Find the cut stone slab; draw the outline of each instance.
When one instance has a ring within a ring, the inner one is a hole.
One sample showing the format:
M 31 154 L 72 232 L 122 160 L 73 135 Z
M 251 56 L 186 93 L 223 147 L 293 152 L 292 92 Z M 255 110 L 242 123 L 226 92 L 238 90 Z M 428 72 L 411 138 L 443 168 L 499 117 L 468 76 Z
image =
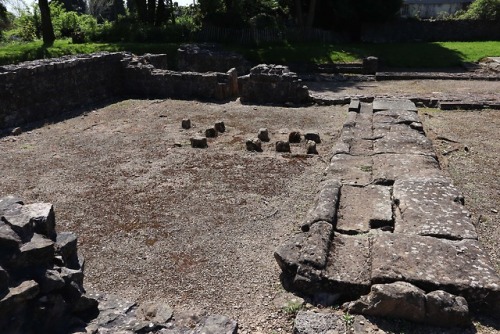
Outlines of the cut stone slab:
M 330 246 L 330 250 L 326 267 L 321 274 L 321 278 L 324 282 L 325 291 L 338 293 L 347 296 L 357 297 L 368 292 L 370 287 L 370 245 L 369 237 L 365 236 L 346 236 L 335 232 Z
M 315 205 L 308 213 L 302 225 L 302 230 L 304 231 L 308 230 L 309 226 L 319 221 L 326 221 L 333 225 L 337 213 L 338 203 L 341 185 L 339 181 L 335 179 L 331 179 L 326 181 L 321 184 L 321 188 L 316 201 Z
M 402 154 L 378 154 L 373 156 L 373 177 L 374 183 L 381 184 L 390 184 L 399 179 L 418 176 L 429 177 L 436 177 L 443 176 L 443 172 L 439 169 L 439 164 L 435 157 L 426 155 Z
M 399 100 L 385 99 L 375 99 L 373 102 L 373 111 L 376 112 L 384 110 L 405 110 L 410 111 L 417 112 L 418 110 L 414 103 L 409 100 L 405 100 L 397 99 Z
M 294 324 L 293 334 L 323 334 L 342 333 L 346 332 L 345 323 L 341 318 L 341 317 L 335 314 L 331 313 L 319 313 L 311 311 L 299 311 L 296 316 Z
M 427 291 L 440 290 L 465 297 L 470 306 L 480 307 L 485 310 L 498 308 L 500 304 L 500 279 L 494 268 L 490 263 L 487 254 L 482 250 L 478 241 L 469 239 L 458 241 L 448 240 L 424 236 L 386 233 L 381 233 L 375 237 L 372 247 L 372 268 L 371 279 L 374 284 L 393 282 L 403 280 Z
M 396 110 L 390 109 L 392 110 L 386 110 L 380 111 L 374 114 L 373 118 L 373 122 L 376 123 L 405 124 L 418 123 L 420 122 L 418 115 L 415 111 L 401 110 Z
M 373 161 L 371 156 L 353 156 L 345 154 L 337 154 L 332 157 L 330 164 L 325 171 L 325 175 L 340 180 L 343 184 L 360 185 L 366 185 L 372 182 L 372 171 Z
M 398 234 L 430 236 L 455 240 L 464 239 L 477 239 L 477 234 L 473 225 L 470 220 L 470 213 L 463 205 L 463 196 L 451 183 L 447 178 L 410 178 L 406 180 L 399 180 L 395 182 L 393 192 L 394 200 L 397 205 L 396 213 L 395 230 L 394 232 Z
M 317 222 L 311 227 L 306 239 L 304 240 L 304 244 L 302 245 L 299 259 L 299 263 L 303 264 L 310 265 L 316 268 L 321 269 L 325 267 L 328 255 L 330 245 L 333 234 L 333 225 L 327 222 Z
M 374 141 L 373 146 L 374 154 L 389 153 L 411 154 L 434 155 L 432 143 L 425 135 L 418 131 L 411 129 L 408 125 L 400 124 L 391 125 L 389 130 L 382 128 L 374 128 L 374 136 L 381 138 Z
M 369 232 L 371 228 L 388 228 L 392 230 L 394 223 L 393 224 L 392 202 L 391 198 L 390 187 L 375 185 L 370 185 L 362 187 L 343 186 L 341 190 L 340 204 L 337 219 L 336 230 L 344 233 L 351 234 L 365 233 Z
M 356 99 L 351 99 L 351 101 L 348 108 L 349 112 L 359 112 L 360 110 L 360 101 Z

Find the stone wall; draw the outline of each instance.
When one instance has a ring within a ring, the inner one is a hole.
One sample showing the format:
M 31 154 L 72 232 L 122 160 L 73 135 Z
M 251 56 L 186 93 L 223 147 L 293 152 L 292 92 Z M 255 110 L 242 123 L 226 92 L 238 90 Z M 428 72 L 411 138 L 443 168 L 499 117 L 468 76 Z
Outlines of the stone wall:
M 218 100 L 226 100 L 239 96 L 239 81 L 236 68 L 232 68 L 226 72 L 178 72 L 166 70 L 167 56 L 147 54 L 139 57 L 126 52 L 114 53 L 103 52 L 89 55 L 68 56 L 60 58 L 34 61 L 0 67 L 0 130 L 12 128 L 28 123 L 58 116 L 65 112 L 113 98 L 164 98 Z M 245 89 L 242 99 L 251 103 L 302 103 L 310 101 L 307 88 L 301 84 L 295 73 L 289 71 L 287 67 L 261 65 L 256 67 L 251 75 L 242 79 Z
M 70 56 L 54 59 L 40 60 L 13 65 L 4 66 L 0 67 L 0 128 L 12 127 L 24 123 L 41 120 L 84 105 L 106 99 L 120 94 L 122 90 L 121 86 L 123 79 L 120 62 L 123 57 L 123 53 L 98 53 L 89 55 Z
M 363 42 L 377 43 L 400 42 L 412 42 L 457 41 L 500 40 L 500 21 L 457 21 L 453 20 L 443 21 L 400 20 L 383 24 L 373 24 L 365 27 L 361 33 L 361 38 Z
M 95 316 L 98 312 L 96 300 L 85 295 L 83 284 L 84 261 L 77 251 L 77 237 L 71 232 L 56 233 L 54 209 L 50 203 L 24 204 L 22 200 L 14 196 L 0 197 L 0 327 L 2 333 L 67 333 L 71 327 L 83 327 L 86 321 Z

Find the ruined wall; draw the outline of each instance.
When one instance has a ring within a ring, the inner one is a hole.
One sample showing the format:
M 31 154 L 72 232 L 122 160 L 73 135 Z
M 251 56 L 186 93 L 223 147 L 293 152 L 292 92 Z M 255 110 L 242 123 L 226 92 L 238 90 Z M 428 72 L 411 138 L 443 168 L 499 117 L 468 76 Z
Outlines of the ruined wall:
M 12 127 L 24 123 L 41 120 L 84 105 L 113 97 L 121 93 L 123 80 L 120 61 L 123 57 L 123 53 L 99 53 L 89 55 L 69 56 L 56 59 L 39 60 L 15 65 L 0 66 L 0 128 Z
M 147 54 L 139 57 L 126 52 L 114 53 L 103 52 L 89 55 L 68 56 L 60 58 L 34 61 L 0 67 L 0 129 L 4 131 L 27 123 L 54 117 L 83 106 L 117 97 L 194 99 L 209 100 L 225 100 L 239 96 L 239 82 L 237 70 L 233 68 L 226 72 L 210 72 L 204 73 L 171 71 L 166 69 L 167 56 Z M 240 80 L 245 90 L 241 99 L 251 103 L 304 103 L 310 100 L 307 88 L 301 84 L 295 73 L 289 71 L 287 67 L 271 67 L 267 71 L 267 65 L 260 65 L 254 68 L 252 76 Z

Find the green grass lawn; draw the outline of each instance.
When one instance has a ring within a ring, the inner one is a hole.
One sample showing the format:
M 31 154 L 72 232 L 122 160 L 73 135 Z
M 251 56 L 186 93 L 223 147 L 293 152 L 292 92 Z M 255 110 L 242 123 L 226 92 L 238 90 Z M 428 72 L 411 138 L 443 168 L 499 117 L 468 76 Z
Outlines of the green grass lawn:
M 226 48 L 240 52 L 254 63 L 271 63 L 284 64 L 292 62 L 302 62 L 323 63 L 360 61 L 362 58 L 370 55 L 379 57 L 381 64 L 387 67 L 416 68 L 442 68 L 459 66 L 464 62 L 476 62 L 487 56 L 500 56 L 500 41 L 489 41 L 485 42 L 447 42 L 425 43 L 373 44 L 299 44 L 271 45 L 252 47 L 246 47 L 239 45 L 226 45 Z M 172 43 L 100 43 L 72 44 L 70 40 L 57 40 L 52 47 L 44 47 L 41 41 L 28 43 L 16 43 L 0 45 L 0 64 L 17 63 L 23 61 L 44 58 L 57 57 L 69 54 L 88 53 L 100 51 L 129 51 L 137 54 L 150 53 L 165 53 L 169 55 L 169 65 L 175 69 L 176 57 L 176 50 L 180 44 Z

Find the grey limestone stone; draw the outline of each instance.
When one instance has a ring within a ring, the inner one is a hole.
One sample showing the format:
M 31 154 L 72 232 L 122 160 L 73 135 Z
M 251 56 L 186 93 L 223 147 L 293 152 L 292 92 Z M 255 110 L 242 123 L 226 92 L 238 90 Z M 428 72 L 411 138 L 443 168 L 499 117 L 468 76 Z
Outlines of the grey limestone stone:
M 357 99 L 351 99 L 348 110 L 350 111 L 348 112 L 359 112 L 360 108 L 360 101 Z
M 372 179 L 373 158 L 370 156 L 354 156 L 346 154 L 338 154 L 333 156 L 325 172 L 326 177 L 336 178 L 344 184 L 359 185 L 366 185 L 371 183 Z
M 302 230 L 307 230 L 310 226 L 316 222 L 320 221 L 324 221 L 333 224 L 337 213 L 338 202 L 340 193 L 340 190 L 342 186 L 341 182 L 335 179 L 331 179 L 326 181 L 321 184 L 319 193 L 314 206 L 307 214 L 303 224 L 302 225 Z
M 344 333 L 346 330 L 345 326 L 345 322 L 337 315 L 332 313 L 321 313 L 310 311 L 299 311 L 295 319 L 294 323 L 293 334 L 325 334 Z
M 237 334 L 238 324 L 236 321 L 229 318 L 225 316 L 219 315 L 209 315 L 204 319 L 200 325 L 195 328 L 194 333 L 197 334 Z
M 391 109 L 394 110 L 404 110 L 416 112 L 418 111 L 414 103 L 409 100 L 393 99 L 375 99 L 373 102 L 373 108 L 374 112 Z
M 467 301 L 462 297 L 451 294 L 442 290 L 437 290 L 426 294 L 426 300 L 425 309 L 426 311 L 425 322 L 431 324 L 443 327 L 464 327 L 470 325 L 470 319 Z

